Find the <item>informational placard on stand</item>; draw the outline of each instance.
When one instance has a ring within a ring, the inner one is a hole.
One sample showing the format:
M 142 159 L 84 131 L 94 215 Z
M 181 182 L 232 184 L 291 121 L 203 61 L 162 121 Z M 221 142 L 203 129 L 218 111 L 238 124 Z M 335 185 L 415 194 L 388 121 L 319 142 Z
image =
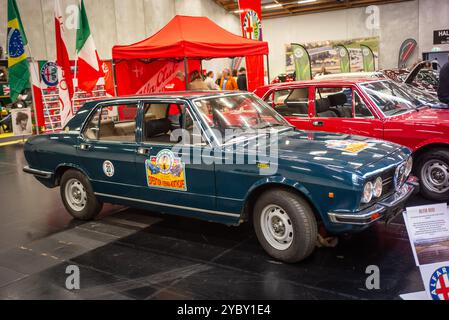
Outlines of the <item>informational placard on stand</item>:
M 446 203 L 440 204 L 412 207 L 408 208 L 404 214 L 404 218 L 416 264 L 420 269 L 426 293 L 428 298 L 434 300 L 449 300 L 449 211 Z

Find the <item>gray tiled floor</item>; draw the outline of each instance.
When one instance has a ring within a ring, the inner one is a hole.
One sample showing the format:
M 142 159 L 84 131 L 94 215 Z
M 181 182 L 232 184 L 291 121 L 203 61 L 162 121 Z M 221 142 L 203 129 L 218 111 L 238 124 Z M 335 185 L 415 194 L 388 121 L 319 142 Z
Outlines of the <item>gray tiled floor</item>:
M 414 263 L 406 232 L 400 217 L 390 227 L 380 224 L 363 233 L 341 238 L 337 248 L 318 249 L 307 261 L 292 265 L 284 264 L 270 259 L 259 246 L 250 225 L 231 227 L 194 220 L 164 216 L 135 209 L 106 205 L 100 219 L 87 223 L 72 220 L 61 204 L 58 189 L 49 190 L 40 185 L 34 178 L 20 172 L 24 162 L 21 145 L 0 148 L 0 220 L 0 299 L 233 299 L 397 299 L 399 294 L 423 289 L 419 273 Z M 381 268 L 381 290 L 371 291 L 365 289 L 365 268 L 372 263 Z M 69 291 L 65 287 L 67 265 L 79 265 L 81 277 L 81 290 Z M 410 204 L 423 204 L 425 200 L 415 197 Z

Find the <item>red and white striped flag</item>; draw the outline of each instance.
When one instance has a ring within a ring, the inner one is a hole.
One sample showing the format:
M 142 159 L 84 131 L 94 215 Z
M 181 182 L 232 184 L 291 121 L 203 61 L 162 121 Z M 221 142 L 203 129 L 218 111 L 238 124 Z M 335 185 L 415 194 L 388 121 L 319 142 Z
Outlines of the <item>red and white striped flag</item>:
M 59 0 L 55 0 L 55 22 L 56 44 L 57 58 L 56 62 L 58 66 L 58 75 L 59 83 L 58 87 L 59 91 L 59 99 L 61 106 L 61 124 L 63 128 L 73 116 L 72 99 L 74 91 L 73 88 L 73 79 L 70 67 L 70 61 L 66 45 L 63 36 L 65 32 L 63 15 L 60 6 Z

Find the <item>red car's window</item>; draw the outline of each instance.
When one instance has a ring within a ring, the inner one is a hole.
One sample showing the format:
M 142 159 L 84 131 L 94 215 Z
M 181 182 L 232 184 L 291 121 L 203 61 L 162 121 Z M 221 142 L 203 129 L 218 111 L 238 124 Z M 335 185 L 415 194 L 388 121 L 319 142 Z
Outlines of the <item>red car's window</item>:
M 274 109 L 279 113 L 284 116 L 293 116 L 308 117 L 308 112 L 309 88 L 292 88 L 294 89 L 278 90 L 273 93 L 273 101 Z
M 317 117 L 347 118 L 353 118 L 353 113 L 352 109 L 353 107 L 353 93 L 352 88 L 348 87 L 324 87 L 316 89 L 315 98 L 315 113 Z

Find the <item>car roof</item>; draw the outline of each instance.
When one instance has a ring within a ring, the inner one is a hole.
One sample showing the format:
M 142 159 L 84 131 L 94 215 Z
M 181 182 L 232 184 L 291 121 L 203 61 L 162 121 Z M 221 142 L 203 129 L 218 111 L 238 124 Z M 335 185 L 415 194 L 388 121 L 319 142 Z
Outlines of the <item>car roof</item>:
M 318 79 L 298 81 L 288 82 L 283 83 L 271 84 L 264 87 L 267 88 L 272 88 L 276 87 L 277 88 L 297 86 L 332 85 L 332 86 L 339 85 L 346 86 L 369 82 L 374 82 L 382 80 L 377 78 L 363 76 L 359 77 L 349 78 L 344 78 L 344 75 L 342 78 L 324 79 Z
M 100 102 L 112 102 L 120 100 L 133 100 L 152 99 L 156 98 L 171 99 L 185 99 L 189 100 L 199 98 L 203 98 L 217 96 L 227 96 L 240 93 L 244 94 L 249 92 L 231 91 L 181 91 L 177 92 L 162 92 L 147 94 L 142 94 L 126 95 L 108 98 L 92 101 L 96 104 Z

